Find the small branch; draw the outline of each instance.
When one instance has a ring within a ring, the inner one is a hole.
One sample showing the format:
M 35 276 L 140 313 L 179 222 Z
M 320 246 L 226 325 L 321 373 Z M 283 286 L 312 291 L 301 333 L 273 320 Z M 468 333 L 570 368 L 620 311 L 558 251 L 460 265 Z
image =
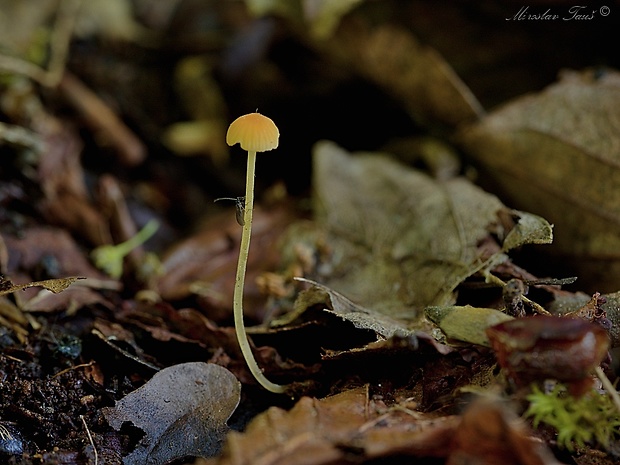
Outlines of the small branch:
M 94 465 L 98 465 L 98 456 L 97 449 L 95 445 L 94 441 L 83 415 L 80 415 L 80 418 L 83 423 L 90 442 L 93 448 L 94 454 Z

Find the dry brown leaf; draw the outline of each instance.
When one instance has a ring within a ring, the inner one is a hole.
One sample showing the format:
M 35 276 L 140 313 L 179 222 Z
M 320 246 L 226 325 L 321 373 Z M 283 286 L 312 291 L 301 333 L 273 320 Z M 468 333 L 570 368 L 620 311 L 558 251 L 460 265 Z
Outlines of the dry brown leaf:
M 18 285 L 13 284 L 8 278 L 0 275 L 0 296 L 5 295 L 33 287 L 42 287 L 54 293 L 58 293 L 63 291 L 72 284 L 78 280 L 86 278 L 78 277 L 73 277 L 53 279 L 31 282 L 26 284 Z
M 357 329 L 367 329 L 372 331 L 377 334 L 380 339 L 388 339 L 394 336 L 402 338 L 411 338 L 413 346 L 417 346 L 416 336 L 414 331 L 409 330 L 405 324 L 378 312 L 364 307 L 351 301 L 341 294 L 319 283 L 303 278 L 296 278 L 296 279 L 313 285 L 318 292 L 328 294 L 324 298 L 330 302 L 331 310 L 325 309 L 326 312 L 332 313 L 347 321 L 351 322 Z M 302 293 L 296 301 L 294 306 L 308 307 L 309 305 L 303 303 L 304 297 L 313 292 L 306 291 L 306 293 Z
M 215 216 L 196 234 L 177 245 L 166 254 L 162 261 L 165 271 L 156 284 L 156 290 L 166 300 L 181 299 L 196 293 L 202 297 L 204 305 L 213 310 L 220 311 L 223 318 L 228 318 L 232 302 L 235 270 L 239 249 L 238 244 L 241 234 L 241 229 L 235 219 L 235 213 L 231 211 Z M 247 281 L 245 293 L 245 315 L 253 316 L 258 309 L 263 310 L 264 295 L 262 297 L 255 283 L 257 273 L 275 266 L 277 258 L 274 245 L 282 232 L 292 220 L 292 213 L 288 207 L 283 206 L 265 211 L 260 208 L 255 208 L 253 225 L 252 246 L 250 250 Z
M 342 393 L 322 400 L 305 397 L 301 398 L 289 412 L 273 407 L 256 417 L 250 424 L 244 433 L 231 432 L 228 436 L 222 455 L 212 462 L 220 465 L 231 464 L 239 465 L 260 463 L 264 465 L 271 465 L 288 463 L 321 464 L 336 463 L 344 458 L 346 452 L 338 448 L 339 443 L 351 437 L 368 419 L 368 390 L 360 388 Z
M 480 399 L 475 401 L 469 406 L 461 417 L 449 416 L 434 420 L 424 420 L 421 414 L 413 412 L 422 418 L 414 425 L 407 423 L 385 428 L 374 428 L 368 431 L 359 442 L 364 444 L 365 453 L 372 458 L 399 455 L 418 457 L 422 456 L 445 457 L 448 465 L 478 464 L 485 465 L 561 465 L 542 442 L 534 438 L 520 419 L 505 405 L 490 400 Z
M 230 433 L 221 456 L 211 460 L 207 464 L 227 465 L 258 464 L 266 465 L 285 464 L 299 464 L 314 465 L 374 463 L 375 459 L 395 457 L 424 457 L 447 458 L 447 463 L 455 465 L 465 463 L 520 465 L 558 465 L 544 444 L 533 439 L 524 425 L 504 406 L 489 402 L 478 402 L 469 407 L 462 418 L 455 416 L 441 417 L 412 410 L 409 406 L 395 405 L 393 409 L 368 398 L 367 388 L 358 388 L 323 399 L 301 398 L 289 412 L 273 407 L 256 417 L 248 426 L 245 433 Z
M 460 138 L 467 152 L 479 163 L 488 181 L 497 186 L 497 190 L 511 205 L 542 215 L 555 225 L 556 237 L 551 251 L 570 258 L 580 271 L 579 280 L 601 291 L 612 291 L 620 288 L 620 157 L 620 73 L 610 71 L 600 75 L 593 72 L 564 72 L 560 81 L 537 94 L 522 97 L 497 110 L 481 121 L 463 130 Z
M 395 318 L 410 320 L 420 316 L 419 310 L 428 305 L 449 305 L 455 302 L 454 290 L 465 279 L 489 263 L 507 259 L 499 252 L 485 263 L 478 245 L 498 223 L 498 212 L 508 212 L 498 199 L 461 178 L 439 182 L 418 171 L 406 167 L 388 157 L 375 154 L 357 154 L 353 157 L 332 143 L 322 142 L 315 147 L 314 172 L 318 224 L 328 232 L 327 242 L 333 249 L 332 271 L 317 280 L 357 303 Z M 506 248 L 533 242 L 549 242 L 551 229 L 545 221 L 521 212 L 512 211 L 518 225 L 506 237 Z

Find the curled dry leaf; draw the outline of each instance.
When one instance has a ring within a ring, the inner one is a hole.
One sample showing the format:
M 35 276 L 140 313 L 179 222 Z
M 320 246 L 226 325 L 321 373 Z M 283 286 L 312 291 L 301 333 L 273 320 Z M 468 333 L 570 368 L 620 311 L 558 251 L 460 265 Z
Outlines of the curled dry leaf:
M 480 122 L 464 129 L 459 138 L 470 156 L 478 162 L 487 179 L 510 204 L 542 215 L 555 225 L 556 239 L 550 250 L 569 258 L 581 272 L 578 279 L 600 291 L 613 291 L 620 288 L 620 192 L 617 188 L 620 183 L 620 73 L 610 71 L 602 74 L 591 72 L 565 72 L 559 82 L 536 94 L 521 97 L 490 114 Z
M 351 322 L 357 329 L 367 329 L 375 332 L 380 339 L 388 339 L 394 336 L 402 338 L 411 338 L 411 342 L 412 346 L 417 347 L 415 332 L 408 329 L 405 324 L 373 310 L 366 308 L 351 301 L 341 294 L 321 284 L 302 278 L 296 279 L 311 284 L 327 295 L 331 306 L 331 310 L 325 308 L 325 310 L 338 316 L 344 320 Z M 308 307 L 297 299 L 295 305 Z M 304 294 L 299 297 L 303 298 Z
M 59 293 L 63 291 L 72 284 L 78 280 L 86 278 L 78 277 L 73 277 L 53 279 L 32 282 L 24 284 L 18 285 L 13 284 L 9 279 L 1 275 L 0 276 L 0 296 L 12 293 L 33 287 L 42 287 L 54 293 Z
M 190 455 L 199 456 L 213 456 L 219 452 L 220 445 L 228 429 L 226 422 L 238 405 L 240 397 L 240 382 L 226 369 L 216 365 L 199 362 L 193 362 L 172 366 L 159 372 L 143 386 L 117 402 L 115 406 L 103 409 L 103 414 L 113 428 L 119 430 L 125 422 L 131 422 L 146 433 L 132 453 L 123 460 L 125 465 L 161 465 L 174 459 Z

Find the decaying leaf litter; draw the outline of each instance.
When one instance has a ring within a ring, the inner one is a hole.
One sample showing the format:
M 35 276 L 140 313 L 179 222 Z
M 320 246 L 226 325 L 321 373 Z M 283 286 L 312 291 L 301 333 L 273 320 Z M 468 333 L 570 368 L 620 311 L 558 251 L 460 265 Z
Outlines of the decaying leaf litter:
M 8 463 L 361 463 L 418 459 L 427 463 L 615 463 L 619 412 L 606 377 L 614 381 L 614 357 L 607 357 L 607 343 L 618 346 L 615 161 L 618 155 L 617 74 L 612 68 L 588 69 L 560 53 L 547 63 L 553 75 L 536 68 L 516 86 L 505 84 L 493 99 L 488 76 L 521 76 L 534 62 L 506 63 L 505 56 L 521 56 L 528 45 L 505 36 L 511 11 L 449 4 L 431 7 L 420 2 L 189 2 L 116 2 L 44 1 L 38 5 L 4 0 L 0 137 L 3 143 L 0 266 L 2 270 L 0 452 Z M 269 395 L 257 387 L 241 356 L 231 319 L 233 278 L 240 232 L 233 209 L 212 200 L 241 195 L 243 165 L 224 143 L 228 122 L 257 108 L 278 123 L 282 138 L 278 152 L 258 158 L 258 190 L 244 308 L 255 356 L 269 378 L 292 386 L 286 395 Z M 562 397 L 578 392 L 597 414 L 595 423 L 575 413 L 558 423 Z M 506 48 L 461 40 L 482 26 L 503 33 Z M 448 43 L 460 40 L 471 51 L 467 65 Z M 452 39 L 436 41 L 437 24 L 453 25 Z M 594 40 L 613 23 L 574 26 L 598 31 L 584 36 Z M 111 275 L 97 268 L 101 257 L 115 264 Z M 549 29 L 570 38 L 575 32 L 553 25 Z M 569 291 L 560 289 L 571 275 L 579 278 Z M 605 65 L 619 66 L 599 46 Z M 159 224 L 152 239 L 139 232 Z

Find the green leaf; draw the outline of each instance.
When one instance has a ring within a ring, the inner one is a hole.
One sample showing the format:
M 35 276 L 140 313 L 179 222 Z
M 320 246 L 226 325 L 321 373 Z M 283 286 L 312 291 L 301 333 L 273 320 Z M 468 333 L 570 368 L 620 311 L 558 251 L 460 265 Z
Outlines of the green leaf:
M 468 306 L 452 306 L 436 307 L 428 307 L 425 311 L 426 316 L 432 321 L 439 326 L 448 338 L 489 347 L 491 347 L 485 331 L 489 327 L 507 321 L 514 319 L 514 318 L 498 310 Z

